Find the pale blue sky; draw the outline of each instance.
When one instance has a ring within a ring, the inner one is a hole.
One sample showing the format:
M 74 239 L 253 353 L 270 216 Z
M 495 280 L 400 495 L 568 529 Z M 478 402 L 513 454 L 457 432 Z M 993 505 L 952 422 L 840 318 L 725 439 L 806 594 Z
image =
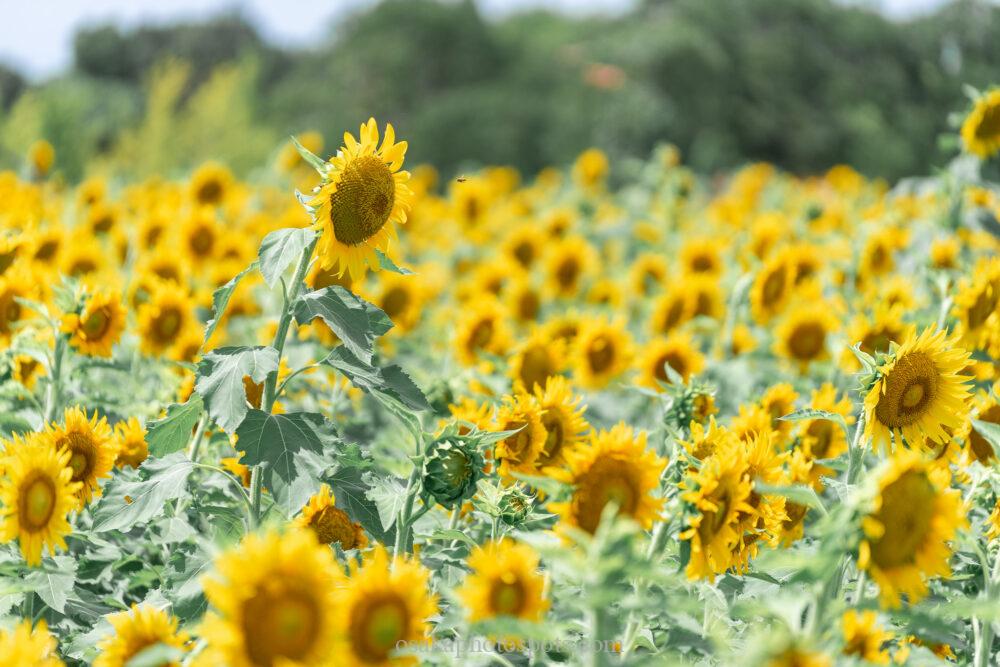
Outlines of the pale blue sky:
M 369 4 L 375 0 L 56 0 L 0 0 L 0 62 L 11 63 L 35 79 L 45 78 L 63 70 L 71 62 L 71 38 L 77 26 L 110 21 L 127 26 L 148 22 L 168 22 L 180 18 L 200 18 L 237 7 L 253 18 L 266 37 L 279 44 L 307 43 L 320 37 L 331 22 L 360 6 Z M 476 0 L 489 15 L 499 15 L 537 6 L 568 12 L 615 12 L 627 10 L 636 0 Z M 906 15 L 932 8 L 945 0 L 845 0 L 883 9 L 891 14 Z

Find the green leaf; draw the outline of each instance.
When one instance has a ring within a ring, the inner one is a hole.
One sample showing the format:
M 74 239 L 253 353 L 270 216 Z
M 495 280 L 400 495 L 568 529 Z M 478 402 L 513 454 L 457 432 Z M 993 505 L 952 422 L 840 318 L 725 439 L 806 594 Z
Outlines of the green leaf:
M 335 447 L 337 441 L 332 425 L 321 414 L 311 413 L 270 414 L 257 410 L 250 410 L 243 422 L 236 431 L 239 448 L 246 452 L 240 461 L 246 465 L 264 465 L 262 482 L 289 513 L 298 511 L 318 488 L 324 465 L 320 457 L 326 447 Z
M 772 494 L 782 496 L 800 505 L 815 509 L 825 515 L 827 511 L 820 498 L 811 487 L 803 485 L 771 485 L 760 482 L 754 482 L 754 490 L 759 493 L 764 494 Z
M 348 349 L 356 356 L 366 362 L 371 362 L 375 339 L 389 330 L 393 324 L 383 311 L 340 286 L 334 285 L 299 296 L 293 306 L 294 317 L 300 326 L 307 324 L 319 317 L 334 331 Z
M 307 149 L 298 141 L 296 137 L 291 136 L 291 140 L 302 158 L 322 175 L 325 175 L 327 170 L 327 163 Z
M 972 419 L 971 422 L 974 429 L 990 444 L 994 451 L 994 456 L 1000 460 L 1000 424 L 997 424 L 976 419 Z
M 380 267 L 386 270 L 402 275 L 413 275 L 414 272 L 410 270 L 397 265 L 384 253 L 380 250 L 376 249 L 375 251 L 379 260 Z
M 394 525 L 406 499 L 406 491 L 400 481 L 392 477 L 377 477 L 371 473 L 367 473 L 363 479 L 371 485 L 366 496 L 374 502 L 377 508 L 383 530 L 387 531 Z
M 256 260 L 231 279 L 225 284 L 215 290 L 212 295 L 212 317 L 206 324 L 204 339 L 205 344 L 209 340 L 217 327 L 239 282 L 250 272 L 258 266 Z
M 140 480 L 126 480 L 120 473 L 105 486 L 103 498 L 99 502 L 94 512 L 93 530 L 100 532 L 115 530 L 127 531 L 137 524 L 145 524 L 163 511 L 166 501 L 180 497 L 185 490 L 188 477 L 193 469 L 194 464 L 184 453 L 178 452 L 162 458 L 149 458 L 139 469 Z
M 77 561 L 71 556 L 61 555 L 51 559 L 44 559 L 42 568 L 32 570 L 25 579 L 26 587 L 38 594 L 44 603 L 59 613 L 64 613 L 69 594 L 73 589 L 76 578 Z
M 848 426 L 843 415 L 834 412 L 809 408 L 803 408 L 786 415 L 779 417 L 779 420 L 786 421 L 796 421 L 816 419 L 826 420 L 835 422 L 842 430 L 847 441 L 851 442 L 851 435 L 849 431 Z
M 380 542 L 387 543 L 392 543 L 395 537 L 394 531 L 387 531 L 382 525 L 377 505 L 367 495 L 370 486 L 364 482 L 365 472 L 361 467 L 353 466 L 340 466 L 334 473 L 325 480 L 330 486 L 335 497 L 337 506 L 347 512 L 350 517 L 361 524 L 365 530 Z
M 288 228 L 278 230 L 267 234 L 261 244 L 259 252 L 259 264 L 261 273 L 267 285 L 273 288 L 288 267 L 298 261 L 304 250 L 309 247 L 316 235 L 315 231 L 310 228 Z
M 436 529 L 431 535 L 427 536 L 427 539 L 432 540 L 455 540 L 460 541 L 472 547 L 476 547 L 476 542 L 470 537 L 463 532 L 455 529 Z
M 169 584 L 165 589 L 172 604 L 174 613 L 183 620 L 195 618 L 201 615 L 207 607 L 207 602 L 204 596 L 200 582 L 201 578 L 212 569 L 212 559 L 208 553 L 192 544 L 181 544 L 171 551 L 164 576 Z
M 360 360 L 344 347 L 336 347 L 322 362 L 331 366 L 344 374 L 353 384 L 367 393 L 382 394 L 413 410 L 427 410 L 431 407 L 423 393 L 406 373 L 397 365 L 381 368 L 376 367 Z
M 124 667 L 160 667 L 164 665 L 179 664 L 185 653 L 179 648 L 158 642 L 144 648 L 127 661 Z
M 202 397 L 194 393 L 185 404 L 174 404 L 167 408 L 167 415 L 163 418 L 152 422 L 148 425 L 146 439 L 150 454 L 155 457 L 160 457 L 183 449 L 192 436 L 192 432 L 204 410 Z
M 203 397 L 208 413 L 222 429 L 231 434 L 240 424 L 246 415 L 248 408 L 243 378 L 249 376 L 254 383 L 263 382 L 269 373 L 277 371 L 279 362 L 278 351 L 268 346 L 230 347 L 219 348 L 205 355 L 198 365 L 198 376 L 195 388 L 196 392 Z

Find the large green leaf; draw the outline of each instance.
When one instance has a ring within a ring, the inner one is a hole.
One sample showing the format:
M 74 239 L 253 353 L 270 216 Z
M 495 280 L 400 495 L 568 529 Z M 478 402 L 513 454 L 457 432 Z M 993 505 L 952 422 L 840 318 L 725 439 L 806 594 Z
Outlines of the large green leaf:
M 269 414 L 259 410 L 250 410 L 245 419 L 236 432 L 239 447 L 244 453 L 242 464 L 263 466 L 263 482 L 282 506 L 289 512 L 297 511 L 319 487 L 323 470 L 325 466 L 320 455 L 326 450 L 336 447 L 337 440 L 332 424 L 319 414 L 311 413 Z
M 127 480 L 120 473 L 105 486 L 103 497 L 95 509 L 93 529 L 98 532 L 114 530 L 128 530 L 137 524 L 146 523 L 163 511 L 166 501 L 180 497 L 184 493 L 188 477 L 193 469 L 194 464 L 185 454 L 178 452 L 162 458 L 150 458 L 139 468 L 139 480 Z
M 366 496 L 375 503 L 383 531 L 387 531 L 394 525 L 406 499 L 406 490 L 398 480 L 392 477 L 378 477 L 371 473 L 367 473 L 363 479 L 369 486 Z
M 293 307 L 294 316 L 299 325 L 306 325 L 319 316 L 334 331 L 348 349 L 356 356 L 366 362 L 371 361 L 375 339 L 385 333 L 392 327 L 392 323 L 383 311 L 340 286 L 335 285 L 304 294 L 298 297 Z
M 239 282 L 250 272 L 257 266 L 257 262 L 253 262 L 226 283 L 215 290 L 212 295 L 212 318 L 207 322 L 204 337 L 205 343 L 209 340 L 217 327 Z
M 229 347 L 219 348 L 205 355 L 198 365 L 196 392 L 203 397 L 208 413 L 222 429 L 229 433 L 233 433 L 246 416 L 248 407 L 243 379 L 248 376 L 255 383 L 263 382 L 268 374 L 278 369 L 279 355 L 274 348 L 267 346 L 250 347 Z
M 336 347 L 323 361 L 341 372 L 357 387 L 368 393 L 382 394 L 413 410 L 427 410 L 431 407 L 423 393 L 406 373 L 397 365 L 381 368 L 374 366 L 359 359 L 343 347 Z
M 286 228 L 269 233 L 262 241 L 259 252 L 259 264 L 261 273 L 269 287 L 273 287 L 278 281 L 287 268 L 298 260 L 303 252 L 315 238 L 316 232 L 310 228 Z
M 194 393 L 185 404 L 173 404 L 167 410 L 167 415 L 163 418 L 152 422 L 148 425 L 146 439 L 150 454 L 155 457 L 160 457 L 183 449 L 191 437 L 193 429 L 204 411 L 202 397 Z
M 44 603 L 59 613 L 64 613 L 67 601 L 75 583 L 77 564 L 75 558 L 65 555 L 61 555 L 51 559 L 47 558 L 43 560 L 42 567 L 31 571 L 25 579 L 25 586 L 39 595 Z

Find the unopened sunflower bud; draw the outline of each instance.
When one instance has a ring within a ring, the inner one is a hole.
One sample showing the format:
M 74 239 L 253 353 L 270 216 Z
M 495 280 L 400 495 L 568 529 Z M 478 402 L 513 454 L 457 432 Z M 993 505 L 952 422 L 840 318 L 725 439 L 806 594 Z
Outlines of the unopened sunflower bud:
M 482 477 L 485 462 L 478 446 L 478 441 L 474 438 L 449 434 L 432 441 L 427 448 L 423 471 L 422 490 L 425 497 L 431 498 L 444 507 L 450 509 L 475 495 L 478 480 Z
M 500 517 L 508 526 L 516 526 L 525 520 L 530 513 L 532 506 L 532 497 L 528 495 L 519 487 L 515 486 L 511 486 L 506 489 L 504 494 L 499 503 Z

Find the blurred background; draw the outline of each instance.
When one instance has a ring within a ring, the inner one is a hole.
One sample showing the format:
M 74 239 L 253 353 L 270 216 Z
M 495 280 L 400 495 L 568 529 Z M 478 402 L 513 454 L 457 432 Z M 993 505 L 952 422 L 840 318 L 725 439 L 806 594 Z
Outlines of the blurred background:
M 124 0 L 52 0 L 7 7 L 0 31 L 0 168 L 19 168 L 32 141 L 43 137 L 56 148 L 58 170 L 72 181 L 93 170 L 132 177 L 178 173 L 208 159 L 222 160 L 241 176 L 273 163 L 288 134 L 316 130 L 326 139 L 325 153 L 337 150 L 341 135 L 372 115 L 397 126 L 397 135 L 409 141 L 411 163 L 429 162 L 448 175 L 486 163 L 513 165 L 528 175 L 549 164 L 566 164 L 585 147 L 600 146 L 613 158 L 647 155 L 656 143 L 673 142 L 695 168 L 711 172 L 762 159 L 801 174 L 847 162 L 868 175 L 891 178 L 922 173 L 946 160 L 940 140 L 950 113 L 964 108 L 963 84 L 982 87 L 1000 79 L 1000 6 L 984 0 L 888 0 L 881 2 L 818 0 L 437 0 L 280 0 L 139 2 Z

